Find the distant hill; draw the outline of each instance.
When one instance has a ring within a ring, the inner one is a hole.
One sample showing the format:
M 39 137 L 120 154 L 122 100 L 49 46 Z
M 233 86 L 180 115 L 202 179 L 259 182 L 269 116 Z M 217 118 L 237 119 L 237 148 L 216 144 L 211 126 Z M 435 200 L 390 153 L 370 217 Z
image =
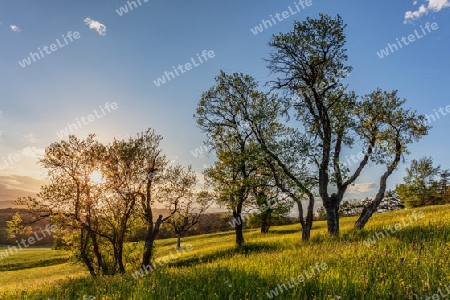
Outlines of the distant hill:
M 229 223 L 228 219 L 221 217 L 223 213 L 210 213 L 202 215 L 198 224 L 195 225 L 185 236 L 199 235 L 200 234 L 228 231 L 233 229 Z M 15 245 L 17 240 L 28 237 L 29 236 L 20 236 L 17 238 L 8 238 L 6 221 L 10 220 L 15 213 L 18 211 L 25 223 L 31 221 L 31 216 L 26 209 L 20 208 L 4 208 L 0 210 L 0 244 Z M 163 224 L 158 239 L 162 239 L 175 237 L 173 230 L 168 224 Z M 145 239 L 145 229 L 144 227 L 137 230 L 129 239 L 135 241 Z M 46 218 L 32 225 L 33 231 L 39 231 L 39 228 L 44 228 L 49 222 L 49 218 Z M 153 210 L 154 220 L 160 214 L 167 216 L 169 212 L 165 209 L 154 208 Z M 47 237 L 41 241 L 37 242 L 35 246 L 53 244 L 53 237 Z

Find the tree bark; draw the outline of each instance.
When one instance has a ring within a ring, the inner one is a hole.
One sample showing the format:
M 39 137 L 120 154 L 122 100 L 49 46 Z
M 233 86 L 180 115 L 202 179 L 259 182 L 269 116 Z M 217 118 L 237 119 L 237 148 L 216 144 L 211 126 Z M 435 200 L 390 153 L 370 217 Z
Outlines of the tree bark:
M 359 230 L 363 229 L 366 224 L 370 218 L 376 211 L 379 205 L 383 199 L 385 194 L 386 188 L 386 182 L 388 177 L 387 172 L 381 177 L 380 182 L 380 186 L 379 190 L 376 195 L 374 200 L 367 206 L 365 206 L 358 219 L 355 223 L 353 228 Z
M 243 229 L 243 222 L 242 220 L 240 211 L 233 211 L 233 216 L 237 222 L 236 223 L 235 229 L 236 237 L 236 243 L 238 247 L 242 246 L 244 242 Z
M 326 211 L 327 219 L 327 223 L 328 233 L 333 236 L 334 235 L 338 235 L 339 233 L 339 216 L 338 212 L 339 208 L 339 200 L 336 194 L 332 194 L 332 195 L 327 203 L 324 202 L 324 206 Z
M 84 263 L 88 269 L 90 273 L 91 277 L 96 277 L 96 275 L 95 270 L 89 257 L 86 250 L 87 248 L 89 236 L 88 238 L 87 233 L 83 227 L 80 232 L 80 254 L 82 258 Z
M 90 228 L 87 228 L 90 237 L 92 241 L 93 246 L 93 250 L 95 255 L 97 259 L 97 262 L 102 271 L 104 275 L 109 275 L 109 271 L 107 266 L 103 259 L 102 254 L 101 254 L 96 233 Z
M 126 273 L 125 272 L 125 268 L 123 262 L 123 242 L 120 238 L 119 240 L 115 246 L 114 248 L 114 252 L 115 258 L 119 268 L 119 272 L 122 274 Z
M 396 155 L 394 160 L 391 165 L 387 168 L 386 172 L 381 176 L 380 181 L 380 185 L 379 190 L 376 195 L 374 200 L 367 206 L 363 210 L 357 221 L 356 221 L 353 228 L 359 230 L 363 229 L 366 224 L 370 218 L 377 209 L 384 197 L 386 189 L 386 183 L 388 178 L 396 168 L 401 158 L 401 144 L 397 139 L 396 144 Z
M 272 210 L 268 209 L 270 210 L 265 211 L 261 213 L 261 233 L 268 233 L 270 228 L 270 220 L 272 212 Z
M 240 225 L 236 225 L 235 229 L 236 235 L 236 243 L 238 247 L 240 247 L 244 244 L 243 227 L 243 226 L 242 221 Z
M 181 234 L 179 231 L 177 234 L 177 248 L 180 249 L 181 247 Z
M 154 242 L 159 232 L 160 224 L 161 226 L 163 216 L 161 215 L 160 214 L 155 224 L 149 224 L 145 241 L 144 248 L 142 263 L 141 265 L 143 268 L 149 265 L 153 255 Z
M 310 238 L 310 232 L 311 232 L 314 215 L 314 202 L 315 200 L 313 194 L 309 195 L 309 202 L 308 206 L 307 211 L 306 221 L 302 229 L 302 240 L 304 241 L 308 241 Z

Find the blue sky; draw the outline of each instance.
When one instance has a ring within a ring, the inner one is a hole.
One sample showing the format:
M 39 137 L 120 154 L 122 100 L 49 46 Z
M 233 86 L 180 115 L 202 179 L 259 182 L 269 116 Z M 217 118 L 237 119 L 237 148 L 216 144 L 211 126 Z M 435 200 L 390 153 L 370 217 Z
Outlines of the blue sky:
M 115 137 L 126 138 L 150 127 L 165 137 L 162 145 L 169 159 L 186 165 L 191 163 L 199 173 L 212 161 L 203 155 L 196 157 L 190 152 L 200 147 L 204 138 L 192 116 L 201 93 L 210 87 L 219 70 L 248 73 L 263 83 L 271 77 L 262 59 L 267 58 L 270 50 L 267 44 L 272 33 L 291 31 L 293 21 L 316 16 L 320 13 L 341 14 L 348 26 L 346 31 L 349 62 L 355 69 L 347 80 L 351 88 L 361 94 L 369 93 L 378 87 L 388 90 L 398 89 L 400 96 L 408 100 L 407 105 L 423 114 L 432 114 L 434 109 L 450 105 L 450 93 L 447 87 L 450 77 L 448 70 L 450 41 L 449 20 L 450 0 L 355 1 L 345 0 L 329 1 L 311 0 L 312 4 L 303 8 L 294 0 L 270 1 L 170 1 L 140 0 L 140 5 L 121 16 L 115 11 L 129 4 L 125 1 L 39 1 L 5 1 L 0 12 L 0 37 L 2 44 L 0 51 L 0 158 L 17 155 L 21 158 L 7 165 L 0 159 L 0 201 L 22 194 L 36 191 L 44 178 L 43 170 L 39 169 L 36 156 L 52 142 L 59 141 L 58 132 L 81 118 L 100 111 L 108 102 L 117 104 L 116 109 L 108 111 L 72 133 L 83 139 L 89 133 L 96 133 L 100 141 L 109 142 Z M 411 159 L 431 154 L 444 168 L 450 168 L 446 158 L 450 144 L 446 132 L 450 124 L 450 117 L 441 115 L 440 119 L 435 121 L 429 136 L 411 147 L 412 153 L 390 179 L 388 187 L 392 188 L 404 177 L 404 169 Z M 374 195 L 383 168 L 367 168 L 347 196 L 351 198 Z M 152 82 L 177 65 L 187 63 L 204 51 L 214 51 L 214 57 L 158 87 Z M 437 29 L 381 59 L 376 53 L 405 36 L 412 34 L 427 22 L 439 24 Z M 256 35 L 250 30 L 272 15 L 294 8 L 296 3 L 302 10 Z M 57 38 L 63 46 L 23 68 L 18 62 L 28 58 L 30 54 L 56 43 Z M 62 36 L 68 37 L 69 33 L 79 32 L 79 38 L 65 44 Z M 356 155 L 361 149 L 355 148 L 345 153 Z

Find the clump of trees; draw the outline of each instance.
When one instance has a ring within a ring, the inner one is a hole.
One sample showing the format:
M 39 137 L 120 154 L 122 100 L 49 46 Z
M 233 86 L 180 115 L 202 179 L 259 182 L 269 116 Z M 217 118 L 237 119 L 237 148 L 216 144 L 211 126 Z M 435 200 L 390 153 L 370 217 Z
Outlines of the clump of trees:
M 34 215 L 33 223 L 50 216 L 52 224 L 57 225 L 59 234 L 64 237 L 64 242 L 78 260 L 84 263 L 92 276 L 126 273 L 126 259 L 131 250 L 125 244 L 134 228 L 145 228 L 143 239 L 143 248 L 138 250 L 141 254 L 141 266 L 150 265 L 154 252 L 154 242 L 159 232 L 161 224 L 171 221 L 181 234 L 188 229 L 184 223 L 180 226 L 177 222 L 181 216 L 190 223 L 199 218 L 198 214 L 204 211 L 211 201 L 207 191 L 198 191 L 196 175 L 191 167 L 175 166 L 169 165 L 159 145 L 162 137 L 150 129 L 126 140 L 115 140 L 110 144 L 104 145 L 96 140 L 94 135 L 89 135 L 84 141 L 72 136 L 65 140 L 47 146 L 45 154 L 39 161 L 40 165 L 47 170 L 49 184 L 42 187 L 36 198 L 28 197 L 19 198 L 15 203 L 19 205 L 26 205 L 30 213 Z M 166 206 L 167 215 L 160 214 L 155 221 L 153 211 L 156 204 Z M 20 222 L 10 222 L 10 228 L 20 228 Z
M 355 182 L 369 163 L 384 165 L 386 169 L 380 178 L 379 190 L 372 201 L 364 207 L 353 228 L 362 229 L 379 206 L 386 193 L 387 180 L 399 164 L 402 156 L 409 153 L 408 146 L 428 134 L 429 127 L 424 124 L 425 117 L 405 107 L 406 100 L 400 98 L 397 91 L 385 91 L 379 88 L 369 94 L 361 96 L 350 90 L 344 80 L 353 69 L 347 63 L 345 25 L 341 17 L 320 14 L 318 18 L 308 18 L 304 21 L 295 21 L 293 31 L 274 35 L 269 42 L 271 50 L 266 63 L 274 79 L 266 84 L 270 89 L 263 91 L 256 80 L 249 75 L 238 73 L 228 74 L 222 71 L 215 79 L 215 85 L 203 93 L 194 115 L 200 128 L 206 135 L 208 148 L 215 152 L 217 159 L 216 164 L 206 172 L 211 187 L 217 192 L 222 203 L 226 203 L 233 212 L 233 217 L 240 220 L 243 206 L 250 202 L 252 189 L 263 178 L 298 205 L 303 240 L 309 240 L 314 213 L 313 209 L 316 196 L 321 198 L 325 210 L 329 235 L 339 234 L 339 210 L 348 187 Z M 362 159 L 351 170 L 342 160 L 344 149 L 361 147 Z M 236 240 L 239 245 L 243 243 L 242 227 L 236 226 Z M 301 203 L 308 200 L 308 207 L 305 215 Z
M 403 184 L 397 185 L 396 190 L 407 207 L 416 207 L 428 205 L 432 205 L 450 203 L 450 191 L 449 186 L 450 174 L 449 170 L 441 170 L 441 166 L 434 166 L 433 159 L 430 157 L 423 157 L 418 160 L 414 159 L 411 162 L 410 167 L 406 169 L 406 175 Z

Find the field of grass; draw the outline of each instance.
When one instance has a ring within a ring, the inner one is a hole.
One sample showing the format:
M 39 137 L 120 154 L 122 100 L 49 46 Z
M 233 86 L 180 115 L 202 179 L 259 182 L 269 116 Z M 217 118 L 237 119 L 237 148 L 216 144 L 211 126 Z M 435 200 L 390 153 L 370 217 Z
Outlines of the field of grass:
M 303 244 L 300 239 L 299 225 L 273 227 L 270 234 L 262 234 L 255 230 L 245 230 L 246 245 L 241 249 L 235 249 L 233 232 L 220 233 L 184 238 L 181 245 L 191 246 L 192 250 L 184 250 L 178 259 L 170 259 L 169 253 L 175 254 L 175 239 L 157 241 L 156 258 L 167 257 L 168 263 L 153 270 L 135 280 L 132 275 L 139 267 L 130 265 L 126 275 L 92 280 L 81 266 L 70 264 L 67 253 L 43 248 L 20 251 L 0 263 L 0 299 L 84 299 L 139 299 L 271 299 L 385 299 L 424 299 L 438 293 L 439 288 L 446 294 L 446 288 L 450 283 L 450 205 L 421 208 L 424 217 L 408 222 L 408 216 L 412 215 L 413 209 L 374 215 L 362 232 L 351 231 L 355 218 L 341 219 L 341 235 L 336 238 L 327 237 L 326 222 L 314 222 L 311 241 Z M 386 229 L 398 223 L 401 229 L 394 233 Z M 366 242 L 368 238 L 373 238 L 376 233 L 373 245 Z M 317 268 L 313 275 L 311 266 Z M 277 289 L 277 297 L 273 290 Z

